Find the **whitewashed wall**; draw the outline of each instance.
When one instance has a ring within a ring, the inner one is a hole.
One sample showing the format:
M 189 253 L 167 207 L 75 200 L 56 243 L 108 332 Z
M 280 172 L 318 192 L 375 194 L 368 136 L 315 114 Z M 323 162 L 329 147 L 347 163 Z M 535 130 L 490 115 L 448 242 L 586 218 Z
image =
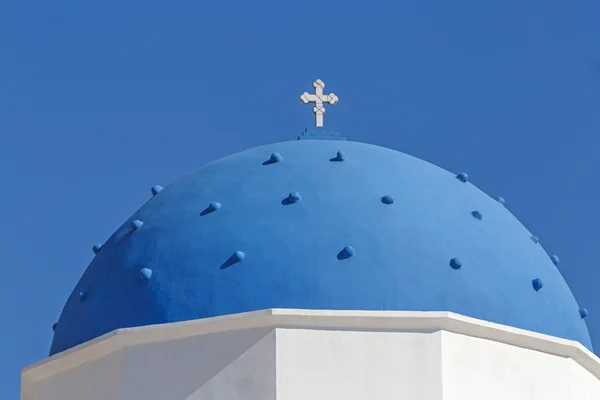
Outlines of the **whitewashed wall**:
M 22 400 L 107 400 L 111 399 L 152 400 L 380 400 L 400 399 L 447 400 L 596 400 L 600 399 L 600 360 L 577 343 L 492 324 L 447 313 L 345 312 L 294 310 L 271 310 L 183 323 L 122 330 L 55 356 L 23 371 Z

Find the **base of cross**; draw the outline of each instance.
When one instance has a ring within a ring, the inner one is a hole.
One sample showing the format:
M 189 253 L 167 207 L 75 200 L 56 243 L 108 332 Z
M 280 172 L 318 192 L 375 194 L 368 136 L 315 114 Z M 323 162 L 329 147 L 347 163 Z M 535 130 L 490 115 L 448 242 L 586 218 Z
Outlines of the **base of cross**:
M 298 138 L 298 140 L 346 140 L 346 137 L 341 137 L 339 132 L 330 131 L 322 127 L 316 127 L 308 129 L 306 128 Z

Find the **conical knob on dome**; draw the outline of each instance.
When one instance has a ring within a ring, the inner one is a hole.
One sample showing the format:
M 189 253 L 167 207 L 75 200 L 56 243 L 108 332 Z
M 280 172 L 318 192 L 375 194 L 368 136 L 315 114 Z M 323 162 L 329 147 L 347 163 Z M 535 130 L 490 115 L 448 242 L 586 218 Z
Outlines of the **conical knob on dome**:
M 163 187 L 159 185 L 156 185 L 151 188 L 152 195 L 155 196 L 163 190 Z
M 133 220 L 131 224 L 132 231 L 137 231 L 142 227 L 143 223 L 142 221 L 135 219 L 137 220 Z
M 140 271 L 140 281 L 143 282 L 147 282 L 151 279 L 152 275 L 152 269 L 148 268 L 142 268 Z

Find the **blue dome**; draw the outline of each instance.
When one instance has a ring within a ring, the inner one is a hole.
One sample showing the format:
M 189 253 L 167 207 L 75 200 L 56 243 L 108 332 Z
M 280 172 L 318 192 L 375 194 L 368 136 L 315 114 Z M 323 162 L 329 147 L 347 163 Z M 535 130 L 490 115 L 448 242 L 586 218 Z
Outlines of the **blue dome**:
M 456 175 L 408 155 L 390 149 L 354 142 L 323 140 L 300 140 L 257 147 L 210 163 L 165 188 L 153 187 L 152 197 L 101 246 L 94 246 L 95 256 L 66 303 L 56 327 L 50 354 L 55 354 L 118 328 L 182 321 L 270 308 L 446 311 L 573 340 L 591 349 L 591 341 L 574 296 L 550 257 L 526 228 L 498 200 L 494 200 L 471 184 L 465 174 Z

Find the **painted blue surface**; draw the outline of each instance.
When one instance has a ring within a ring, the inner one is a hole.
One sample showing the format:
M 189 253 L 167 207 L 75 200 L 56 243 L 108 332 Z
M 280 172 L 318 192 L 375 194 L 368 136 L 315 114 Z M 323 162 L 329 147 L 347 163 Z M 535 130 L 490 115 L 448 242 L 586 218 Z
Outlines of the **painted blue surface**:
M 324 127 L 311 127 L 310 129 L 306 128 L 305 129 L 298 138 L 298 140 L 335 140 L 344 141 L 347 139 L 341 136 L 339 132 L 332 131 Z
M 69 298 L 56 327 L 51 355 L 118 328 L 187 320 L 269 308 L 447 311 L 574 340 L 591 349 L 591 341 L 578 304 L 550 257 L 524 226 L 501 204 L 464 179 L 424 161 L 387 148 L 347 141 L 303 140 L 257 147 L 210 163 L 165 188 L 148 194 L 150 199 L 103 244 Z M 484 218 L 474 218 L 474 209 Z M 336 163 L 340 151 L 344 161 Z

